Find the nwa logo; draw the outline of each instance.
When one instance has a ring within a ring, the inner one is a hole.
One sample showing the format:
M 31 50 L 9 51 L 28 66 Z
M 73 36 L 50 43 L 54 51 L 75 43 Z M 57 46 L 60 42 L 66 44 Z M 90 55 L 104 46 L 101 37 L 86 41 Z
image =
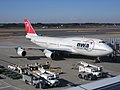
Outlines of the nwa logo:
M 95 44 L 93 40 L 88 40 L 88 41 L 77 43 L 77 48 L 80 49 L 84 49 L 88 51 L 92 51 L 94 47 Z

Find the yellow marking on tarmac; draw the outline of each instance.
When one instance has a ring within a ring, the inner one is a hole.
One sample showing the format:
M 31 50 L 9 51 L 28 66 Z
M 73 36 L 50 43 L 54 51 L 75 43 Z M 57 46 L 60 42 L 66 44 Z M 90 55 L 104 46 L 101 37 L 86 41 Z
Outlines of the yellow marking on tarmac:
M 0 39 L 7 39 L 11 37 L 12 36 L 0 36 Z

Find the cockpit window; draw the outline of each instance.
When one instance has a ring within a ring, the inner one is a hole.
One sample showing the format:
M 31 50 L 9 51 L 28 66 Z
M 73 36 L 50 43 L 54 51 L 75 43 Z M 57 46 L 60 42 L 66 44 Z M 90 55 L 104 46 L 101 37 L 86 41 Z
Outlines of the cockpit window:
M 107 43 L 104 41 L 99 41 L 99 43 Z

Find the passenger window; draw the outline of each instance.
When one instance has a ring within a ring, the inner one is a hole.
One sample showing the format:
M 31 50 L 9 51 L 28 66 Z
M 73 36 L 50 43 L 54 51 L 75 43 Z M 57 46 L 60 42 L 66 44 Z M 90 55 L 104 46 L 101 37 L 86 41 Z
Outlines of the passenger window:
M 99 41 L 99 43 L 107 43 L 104 41 Z

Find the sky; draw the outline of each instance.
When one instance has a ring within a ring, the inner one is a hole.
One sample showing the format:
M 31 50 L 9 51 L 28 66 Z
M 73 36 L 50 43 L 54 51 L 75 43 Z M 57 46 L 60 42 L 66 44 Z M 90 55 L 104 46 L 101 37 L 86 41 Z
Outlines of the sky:
M 36 23 L 120 23 L 120 0 L 0 0 L 0 23 L 23 23 L 23 20 L 26 18 L 30 20 L 31 22 Z

